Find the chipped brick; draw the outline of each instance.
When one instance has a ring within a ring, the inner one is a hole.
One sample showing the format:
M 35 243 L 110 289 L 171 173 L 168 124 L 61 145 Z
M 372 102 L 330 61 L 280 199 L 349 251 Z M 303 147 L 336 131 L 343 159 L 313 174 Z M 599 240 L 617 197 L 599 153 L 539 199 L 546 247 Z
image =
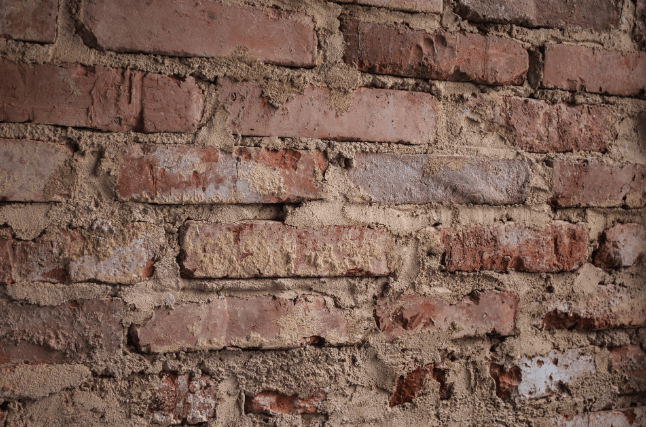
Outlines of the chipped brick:
M 627 267 L 637 264 L 643 264 L 646 260 L 646 231 L 642 225 L 634 223 L 630 224 L 620 224 L 605 230 L 599 239 L 600 243 L 598 248 L 594 256 L 594 264 L 598 267 L 616 268 Z
M 287 395 L 274 391 L 263 391 L 254 396 L 246 396 L 244 407 L 245 412 L 250 413 L 250 412 L 263 413 L 271 415 L 278 413 L 289 414 L 306 414 L 315 413 L 323 401 L 327 398 L 327 394 L 322 390 L 318 390 L 308 397 L 303 399 L 299 398 L 297 394 L 291 395 Z
M 218 384 L 210 377 L 206 375 L 190 380 L 188 374 L 180 375 L 165 372 L 160 375 L 160 380 L 154 386 L 153 398 L 148 410 L 152 417 L 152 422 L 158 424 L 166 426 L 171 425 L 178 425 L 185 421 L 189 424 L 205 423 L 214 417 L 217 398 Z

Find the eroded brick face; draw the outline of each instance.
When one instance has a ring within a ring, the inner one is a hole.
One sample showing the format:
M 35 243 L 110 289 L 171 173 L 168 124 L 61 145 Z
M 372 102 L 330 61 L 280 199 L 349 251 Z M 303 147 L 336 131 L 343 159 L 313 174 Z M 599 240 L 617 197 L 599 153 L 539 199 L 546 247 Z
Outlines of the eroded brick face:
M 244 407 L 245 412 L 255 412 L 268 414 L 270 415 L 279 413 L 288 414 L 309 414 L 317 412 L 317 409 L 327 397 L 327 393 L 322 390 L 318 390 L 306 398 L 301 399 L 296 395 L 287 395 L 274 391 L 263 391 L 254 396 L 246 396 Z
M 389 403 L 391 407 L 410 402 L 423 393 L 429 374 L 434 381 L 440 382 L 440 395 L 446 394 L 445 375 L 445 370 L 432 364 L 428 364 L 417 368 L 408 373 L 397 378 L 395 385 L 395 391 L 391 396 Z
M 17 1 L 4 0 L 0 2 L 0 37 L 7 37 L 12 39 L 31 42 L 51 43 L 55 42 L 56 34 L 57 8 L 58 4 L 57 0 Z
M 171 425 L 178 425 L 185 421 L 189 424 L 203 423 L 214 417 L 217 399 L 218 384 L 211 377 L 204 375 L 200 377 L 191 379 L 188 374 L 178 375 L 166 372 L 161 374 L 159 381 L 155 383 L 152 401 L 148 409 L 153 423 L 166 426 Z
M 596 266 L 611 268 L 628 267 L 637 264 L 643 264 L 646 260 L 646 231 L 642 225 L 634 223 L 629 224 L 620 224 L 605 230 L 600 238 L 600 244 L 594 256 L 594 262 Z

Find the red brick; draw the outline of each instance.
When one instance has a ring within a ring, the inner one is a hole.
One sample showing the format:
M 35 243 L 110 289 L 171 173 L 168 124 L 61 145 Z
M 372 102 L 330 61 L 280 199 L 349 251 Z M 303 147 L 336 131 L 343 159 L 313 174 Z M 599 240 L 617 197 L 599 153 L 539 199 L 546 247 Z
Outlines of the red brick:
M 382 228 L 343 226 L 329 226 L 318 229 L 300 229 L 272 221 L 241 222 L 234 224 L 222 224 L 188 221 L 180 231 L 181 262 L 182 277 L 208 278 L 281 277 L 360 276 L 384 276 L 390 273 L 386 255 L 390 240 L 388 233 Z
M 644 93 L 646 89 L 646 53 L 642 52 L 623 55 L 619 52 L 603 51 L 579 46 L 561 45 L 546 45 L 542 87 L 555 88 L 573 91 L 582 91 L 594 93 L 606 93 L 611 95 L 636 96 Z
M 155 310 L 154 316 L 143 324 L 132 328 L 133 335 L 140 349 L 147 353 L 160 353 L 199 350 L 214 350 L 231 346 L 243 348 L 291 348 L 324 341 L 334 344 L 341 344 L 348 341 L 346 320 L 341 310 L 335 307 L 328 307 L 322 296 L 302 296 L 294 300 L 264 296 L 245 298 L 220 298 L 210 303 L 201 305 L 189 303 L 170 309 L 163 308 Z
M 241 51 L 270 63 L 301 67 L 310 67 L 316 65 L 317 41 L 312 18 L 302 13 L 285 12 L 275 9 L 261 9 L 248 6 L 228 5 L 213 1 L 197 2 L 190 0 L 143 2 L 132 2 L 128 0 L 92 0 L 83 5 L 81 20 L 85 27 L 86 37 L 94 45 L 103 49 L 125 52 L 141 52 L 177 56 L 200 56 L 207 57 L 236 54 Z
M 534 322 L 535 326 L 545 330 L 564 329 L 578 329 L 597 330 L 628 327 L 641 327 L 646 325 L 646 295 L 642 292 L 636 290 L 614 285 L 597 285 L 595 289 L 587 299 L 552 299 L 541 303 L 544 314 Z
M 424 155 L 399 155 L 383 153 L 356 153 L 353 167 L 348 170 L 350 181 L 371 197 L 373 202 L 385 203 L 408 204 L 438 203 L 445 202 L 499 205 L 524 203 L 529 193 L 530 167 L 527 161 L 499 159 L 493 160 L 483 160 L 475 158 Z
M 525 151 L 543 153 L 576 151 L 576 150 L 605 151 L 609 138 L 609 131 L 605 124 L 605 119 L 607 115 L 606 107 L 598 105 L 579 105 L 573 106 L 563 103 L 549 105 L 543 101 L 521 98 L 510 97 L 505 98 L 503 110 L 497 119 L 498 123 L 508 128 L 512 135 L 512 143 Z
M 558 207 L 591 206 L 605 207 L 622 206 L 633 208 L 639 208 L 646 207 L 646 166 L 637 164 L 629 164 L 621 166 L 615 166 L 595 160 L 589 160 L 573 163 L 566 160 L 559 160 L 554 162 L 554 181 L 553 194 L 549 204 Z
M 274 391 L 263 391 L 254 396 L 246 396 L 244 407 L 245 412 L 265 413 L 271 415 L 279 413 L 288 414 L 306 414 L 315 413 L 323 401 L 327 398 L 327 394 L 322 390 L 316 390 L 313 394 L 306 398 L 300 399 L 297 394 L 291 395 L 287 395 Z
M 437 31 L 431 34 L 423 31 L 410 30 L 382 24 L 352 20 L 343 20 L 341 26 L 346 46 L 344 58 L 346 63 L 366 72 L 430 79 L 456 81 L 470 81 L 476 83 L 495 85 L 519 85 L 524 82 L 529 66 L 527 51 L 518 43 L 510 39 L 495 37 L 488 37 L 475 34 L 453 34 Z
M 79 364 L 70 365 L 60 364 L 55 365 L 19 365 L 9 368 L 0 369 L 0 399 L 6 400 L 37 399 L 45 397 L 53 393 L 56 393 L 68 388 L 73 388 L 80 385 L 91 377 L 91 370 L 84 366 Z
M 585 263 L 588 237 L 586 231 L 582 226 L 565 223 L 554 223 L 539 231 L 535 231 L 510 225 L 481 226 L 477 225 L 470 228 L 454 228 L 442 229 L 442 242 L 446 249 L 445 264 L 448 272 L 490 270 L 505 272 L 511 270 L 527 272 L 549 272 L 574 271 Z
M 586 413 L 575 416 L 570 420 L 561 415 L 557 420 L 557 427 L 627 427 L 631 426 L 636 427 L 640 427 L 646 425 L 646 407 L 638 407 L 634 408 L 620 409 Z
M 54 43 L 56 36 L 56 25 L 58 0 L 46 0 L 24 1 L 0 0 L 0 37 L 6 37 L 17 40 L 33 42 Z
M 598 31 L 606 31 L 618 27 L 621 16 L 621 3 L 613 0 L 599 0 L 592 2 L 588 0 L 539 0 L 520 1 L 508 0 L 458 0 L 457 13 L 463 18 L 471 21 L 480 22 L 509 23 L 517 25 L 533 27 L 572 28 L 590 29 Z
M 643 264 L 646 260 L 646 231 L 642 225 L 638 224 L 621 224 L 605 230 L 600 238 L 600 245 L 594 256 L 594 264 L 599 267 L 615 268 L 624 267 L 628 267 L 637 264 Z
M 259 84 L 252 82 L 235 83 L 225 79 L 219 90 L 220 99 L 230 110 L 229 126 L 233 133 L 249 136 L 269 136 L 315 138 L 349 141 L 396 142 L 423 144 L 434 140 L 436 128 L 437 108 L 434 97 L 428 93 L 391 90 L 360 88 L 351 92 L 351 105 L 347 111 L 339 114 L 330 104 L 330 94 L 328 89 L 308 87 L 303 95 L 297 95 L 279 108 L 272 107 L 262 95 Z
M 430 373 L 432 378 L 440 383 L 440 396 L 447 393 L 445 382 L 445 370 L 432 364 L 428 364 L 417 368 L 410 372 L 397 378 L 395 386 L 395 391 L 391 396 L 390 403 L 390 407 L 399 405 L 410 402 L 414 399 L 422 394 L 424 390 L 427 377 Z
M 381 7 L 398 10 L 433 13 L 442 13 L 442 0 L 330 0 L 339 3 L 346 3 L 363 5 L 368 6 Z
M 318 151 L 284 150 L 274 151 L 258 148 L 236 148 L 233 153 L 222 152 L 215 149 L 178 146 L 132 145 L 128 147 L 126 154 L 121 158 L 117 192 L 119 200 L 161 203 L 271 203 L 298 202 L 319 198 L 322 180 L 327 164 L 324 154 Z
M 22 363 L 36 364 L 41 363 L 54 363 L 79 362 L 89 358 L 104 358 L 120 356 L 123 333 L 121 322 L 123 303 L 120 299 L 107 299 L 103 300 L 87 300 L 52 306 L 45 306 L 6 304 L 3 308 L 3 316 L 0 316 L 0 367 L 13 366 Z
M 28 122 L 57 125 L 83 127 L 116 132 L 134 131 L 147 132 L 190 132 L 196 130 L 202 115 L 204 97 L 192 76 L 182 79 L 176 77 L 143 73 L 136 71 L 101 67 L 32 65 L 0 61 L 0 80 L 4 81 L 0 89 L 0 121 L 11 122 Z
M 189 424 L 205 423 L 214 417 L 217 398 L 218 384 L 210 377 L 204 375 L 198 378 L 189 381 L 189 374 L 179 375 L 165 372 L 160 375 L 160 381 L 155 384 L 152 401 L 148 409 L 152 416 L 153 423 L 164 425 L 174 425 L 181 424 L 184 420 Z
M 454 304 L 450 304 L 440 298 L 409 295 L 404 295 L 392 302 L 387 301 L 383 296 L 378 299 L 374 315 L 378 328 L 386 335 L 386 339 L 390 341 L 408 332 L 418 332 L 425 331 L 434 332 L 455 328 L 454 338 L 472 337 L 492 333 L 504 336 L 513 335 L 515 330 L 515 321 L 518 311 L 519 298 L 514 292 L 485 291 L 481 292 L 475 291 Z
M 70 162 L 72 151 L 67 147 L 50 143 L 26 140 L 0 139 L 0 201 L 38 202 L 45 201 L 58 201 L 67 199 L 71 196 L 72 172 Z

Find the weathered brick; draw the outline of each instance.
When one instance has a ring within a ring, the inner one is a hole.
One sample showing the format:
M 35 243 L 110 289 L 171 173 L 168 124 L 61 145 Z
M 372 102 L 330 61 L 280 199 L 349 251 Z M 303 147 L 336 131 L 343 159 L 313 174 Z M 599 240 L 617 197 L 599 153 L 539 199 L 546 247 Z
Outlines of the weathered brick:
M 263 391 L 254 396 L 246 396 L 244 406 L 245 412 L 265 413 L 271 415 L 278 413 L 289 414 L 306 414 L 315 413 L 323 401 L 327 398 L 327 394 L 322 390 L 318 390 L 308 397 L 303 399 L 299 398 L 297 394 L 291 395 L 287 395 L 274 391 Z
M 488 160 L 464 157 L 436 156 L 423 154 L 409 155 L 399 155 L 383 153 L 356 153 L 353 166 L 348 172 L 349 179 L 365 193 L 371 196 L 373 202 L 402 204 L 407 203 L 419 204 L 448 202 L 498 205 L 524 203 L 529 193 L 530 169 L 528 162 L 524 160 L 508 160 L 504 159 Z
M 557 427 L 564 427 L 640 427 L 646 425 L 646 407 L 634 407 L 636 408 L 619 409 L 604 411 L 586 413 L 574 416 L 569 420 L 564 416 L 560 416 L 557 420 Z
M 118 200 L 161 203 L 269 203 L 298 202 L 319 198 L 323 174 L 328 165 L 323 153 L 319 151 L 286 150 L 272 151 L 260 148 L 236 148 L 233 153 L 222 152 L 215 149 L 182 146 L 131 145 L 121 160 L 117 190 Z
M 548 88 L 555 88 L 573 91 L 582 91 L 594 93 L 606 93 L 611 95 L 636 96 L 643 93 L 646 89 L 646 53 L 642 52 L 623 55 L 618 52 L 602 51 L 581 46 L 559 45 L 546 45 L 542 86 Z
M 624 345 L 626 346 L 615 347 L 610 349 L 612 364 L 612 372 L 618 374 L 622 377 L 622 381 L 618 385 L 620 393 L 624 394 L 641 392 L 646 391 L 646 353 L 637 345 Z
M 588 236 L 583 226 L 566 223 L 553 223 L 539 232 L 511 225 L 482 226 L 478 225 L 468 228 L 443 228 L 441 240 L 446 249 L 445 266 L 449 272 L 462 271 L 493 270 L 500 272 L 506 272 L 510 270 L 529 272 L 555 272 L 576 270 L 586 262 Z
M 228 108 L 230 112 L 229 124 L 232 133 L 250 136 L 302 137 L 350 141 L 397 142 L 416 144 L 428 143 L 434 139 L 436 129 L 437 109 L 435 98 L 428 93 L 364 88 L 357 89 L 352 92 L 349 109 L 341 114 L 330 105 L 330 93 L 328 89 L 308 87 L 302 95 L 297 95 L 279 108 L 272 107 L 263 96 L 260 85 L 253 82 L 236 83 L 225 79 L 219 90 L 220 99 Z
M 182 277 L 208 278 L 280 277 L 361 276 L 384 276 L 390 272 L 387 260 L 387 251 L 390 241 L 388 233 L 382 228 L 343 226 L 330 226 L 319 229 L 299 229 L 272 221 L 241 222 L 234 224 L 222 224 L 189 221 L 182 227 L 180 235 Z
M 637 264 L 643 264 L 646 260 L 646 231 L 643 226 L 639 224 L 632 223 L 630 224 L 620 224 L 605 230 L 599 240 L 599 247 L 594 256 L 594 264 L 599 267 L 615 268 L 624 267 L 628 267 Z
M 646 296 L 643 292 L 616 285 L 597 285 L 587 298 L 581 297 L 575 300 L 569 299 L 554 299 L 541 302 L 544 314 L 534 322 L 535 326 L 546 330 L 561 329 L 581 329 L 596 330 L 629 327 L 640 327 L 646 325 Z
M 262 61 L 289 66 L 308 67 L 316 65 L 317 41 L 312 18 L 302 13 L 288 12 L 272 9 L 261 9 L 248 6 L 228 5 L 213 1 L 203 2 L 180 0 L 171 3 L 163 1 L 147 2 L 133 2 L 126 0 L 90 0 L 83 5 L 81 20 L 85 27 L 86 38 L 91 44 L 104 49 L 122 52 L 142 52 L 178 56 L 201 56 L 206 57 L 237 54 L 242 47 L 244 52 Z
M 635 23 L 633 31 L 633 36 L 634 40 L 638 42 L 642 50 L 646 47 L 646 0 L 637 0 L 635 8 Z
M 517 25 L 533 27 L 572 28 L 590 29 L 598 31 L 606 31 L 618 27 L 621 16 L 621 3 L 613 0 L 600 0 L 592 2 L 588 0 L 542 0 L 538 1 L 534 0 L 519 1 L 509 0 L 458 0 L 457 13 L 463 18 L 471 21 L 480 22 L 509 23 Z
M 327 306 L 322 296 L 302 296 L 294 300 L 264 296 L 244 298 L 221 298 L 207 304 L 186 304 L 170 309 L 163 308 L 155 310 L 154 316 L 143 324 L 132 328 L 133 335 L 140 349 L 148 353 L 162 353 L 189 350 L 215 350 L 230 346 L 245 348 L 291 348 L 319 342 L 323 340 L 332 344 L 340 344 L 348 341 L 346 320 L 341 309 Z
M 508 398 L 532 399 L 551 395 L 554 390 L 558 391 L 561 384 L 568 384 L 575 380 L 583 374 L 596 372 L 596 365 L 593 356 L 585 354 L 580 350 L 576 349 L 563 353 L 552 351 L 546 356 L 538 356 L 531 358 L 523 357 L 516 365 L 505 360 L 498 360 L 494 357 L 490 363 L 490 373 L 496 384 L 496 392 L 499 397 Z
M 154 423 L 166 426 L 181 424 L 184 420 L 189 424 L 205 423 L 214 416 L 217 399 L 218 384 L 210 377 L 205 375 L 189 381 L 189 374 L 179 375 L 165 372 L 160 375 L 160 381 L 155 384 L 152 401 L 148 409 Z
M 77 362 L 89 358 L 102 358 L 120 356 L 123 336 L 123 328 L 120 322 L 124 303 L 119 299 L 105 299 L 103 300 L 83 300 L 56 306 L 45 306 L 6 304 L 3 308 L 3 316 L 0 316 L 0 367 L 12 366 L 23 363 L 31 364 Z
M 348 3 L 369 6 L 382 7 L 390 9 L 419 12 L 436 13 L 442 13 L 442 0 L 330 0 L 339 3 Z
M 427 376 L 430 374 L 433 379 L 440 383 L 440 396 L 446 393 L 445 374 L 445 370 L 437 365 L 429 364 L 417 368 L 410 372 L 397 378 L 395 386 L 395 391 L 392 395 L 389 403 L 391 407 L 410 402 L 414 399 L 422 394 L 424 390 Z
M 44 142 L 25 140 L 0 139 L 0 201 L 38 202 L 45 201 L 59 201 L 69 198 L 71 194 L 72 176 L 70 161 L 73 152 L 68 147 Z
M 410 30 L 389 25 L 353 20 L 343 20 L 341 26 L 346 46 L 344 57 L 346 63 L 366 72 L 439 80 L 462 81 L 493 85 L 521 85 L 524 81 L 529 67 L 528 52 L 517 42 L 506 38 L 482 36 L 475 34 L 453 34 L 437 31 L 431 34 L 424 31 Z
M 390 341 L 408 332 L 419 332 L 424 331 L 435 332 L 455 327 L 454 338 L 481 336 L 485 334 L 494 333 L 504 336 L 513 335 L 515 330 L 515 321 L 518 311 L 519 298 L 514 292 L 487 291 L 481 292 L 475 291 L 454 304 L 450 304 L 442 299 L 434 297 L 426 297 L 411 295 L 403 295 L 391 303 L 384 298 L 379 296 L 374 314 L 378 328 L 386 335 L 386 339 Z
M 116 132 L 134 131 L 147 132 L 190 132 L 196 130 L 203 112 L 204 96 L 192 76 L 182 79 L 171 76 L 148 74 L 136 71 L 101 67 L 34 65 L 14 63 L 0 60 L 0 79 L 3 83 L 0 87 L 0 121 L 11 122 L 30 122 L 55 125 L 83 127 Z
M 595 160 L 589 160 L 573 163 L 566 160 L 556 160 L 554 164 L 554 179 L 553 194 L 549 203 L 557 207 L 590 206 L 606 207 L 621 206 L 632 208 L 639 208 L 646 207 L 646 166 L 637 164 L 629 164 L 621 166 L 615 166 Z
M 563 103 L 551 105 L 539 100 L 511 97 L 506 97 L 500 115 L 496 118 L 498 123 L 508 128 L 512 135 L 512 143 L 522 149 L 527 151 L 541 153 L 573 151 L 577 150 L 604 151 L 607 146 L 609 138 L 609 131 L 605 123 L 607 114 L 605 106 L 595 105 L 579 105 L 573 106 Z
M 54 43 L 56 36 L 56 25 L 58 0 L 46 0 L 24 1 L 0 0 L 0 37 L 10 38 L 17 40 L 33 42 Z
M 77 387 L 91 377 L 91 371 L 86 367 L 82 365 L 62 365 L 20 365 L 9 368 L 0 369 L 0 399 L 9 400 L 32 399 L 38 399 L 63 390 L 69 388 Z

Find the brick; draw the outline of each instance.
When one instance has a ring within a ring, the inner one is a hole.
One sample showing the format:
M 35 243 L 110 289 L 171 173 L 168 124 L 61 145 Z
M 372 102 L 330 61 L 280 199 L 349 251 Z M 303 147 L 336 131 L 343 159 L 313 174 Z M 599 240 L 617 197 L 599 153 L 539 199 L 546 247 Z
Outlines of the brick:
M 643 264 L 646 260 L 646 231 L 643 226 L 639 224 L 632 223 L 630 224 L 620 224 L 605 230 L 599 240 L 599 247 L 594 256 L 594 264 L 599 267 L 615 268 L 624 267 L 628 267 L 637 264 Z
M 73 152 L 67 147 L 45 142 L 26 140 L 0 139 L 0 201 L 36 202 L 49 201 L 59 201 L 67 199 L 71 196 L 71 187 L 73 183 L 70 161 Z
M 599 31 L 608 31 L 619 26 L 621 15 L 621 2 L 610 0 L 600 0 L 592 2 L 588 0 L 576 0 L 572 1 L 564 0 L 529 0 L 520 2 L 512 0 L 458 0 L 457 13 L 464 19 L 476 22 L 487 22 L 511 24 L 530 27 L 538 27 L 588 29 Z
M 83 127 L 107 131 L 120 132 L 132 131 L 143 132 L 191 132 L 196 130 L 203 112 L 204 97 L 193 77 L 179 78 L 171 76 L 148 74 L 136 71 L 101 67 L 34 65 L 14 63 L 0 60 L 0 79 L 4 82 L 0 88 L 0 121 L 11 122 L 29 122 L 55 125 Z
M 619 52 L 603 51 L 580 46 L 558 45 L 547 45 L 545 49 L 542 87 L 605 94 L 627 96 L 637 96 L 644 93 L 646 89 L 646 53 L 642 52 L 623 55 Z
M 490 363 L 490 373 L 496 384 L 497 395 L 504 398 L 533 399 L 551 395 L 554 391 L 558 391 L 561 386 L 572 382 L 584 374 L 596 372 L 596 366 L 593 356 L 585 354 L 580 350 L 576 349 L 563 353 L 552 351 L 546 356 L 538 356 L 531 358 L 524 357 L 515 365 L 503 359 L 499 361 L 494 358 Z
M 553 223 L 539 232 L 511 225 L 482 226 L 478 225 L 468 228 L 450 228 L 442 229 L 441 241 L 446 250 L 445 263 L 446 269 L 451 272 L 489 270 L 504 272 L 511 270 L 526 272 L 550 272 L 573 271 L 582 266 L 586 260 L 588 235 L 582 226 L 565 223 Z
M 234 224 L 221 224 L 187 221 L 180 231 L 181 273 L 183 277 L 203 278 L 288 277 L 353 276 L 384 276 L 390 273 L 386 256 L 390 241 L 388 233 L 382 228 L 343 226 L 329 226 L 318 229 L 300 229 L 272 221 L 241 222 Z
M 3 308 L 3 314 L 0 318 L 0 367 L 8 367 L 23 363 L 35 364 L 46 363 L 61 363 L 78 362 L 89 359 L 116 357 L 121 355 L 121 345 L 123 338 L 123 329 L 121 322 L 123 303 L 121 299 L 105 299 L 101 300 L 82 300 L 56 306 L 45 306 L 6 304 Z
M 428 364 L 417 368 L 410 372 L 397 378 L 395 386 L 395 391 L 392 395 L 389 403 L 391 407 L 410 402 L 423 393 L 427 378 L 430 374 L 432 379 L 440 383 L 440 395 L 446 394 L 445 374 L 445 370 L 432 364 Z
M 338 3 L 355 4 L 368 6 L 381 7 L 398 10 L 418 12 L 437 13 L 442 13 L 442 0 L 330 0 Z
M 637 290 L 615 285 L 597 285 L 595 289 L 591 290 L 587 299 L 582 298 L 576 299 L 550 299 L 541 303 L 543 314 L 534 322 L 535 326 L 545 330 L 564 329 L 578 329 L 597 330 L 630 327 L 643 327 L 646 323 L 646 295 Z
M 22 41 L 48 43 L 54 43 L 56 36 L 56 25 L 58 0 L 46 0 L 24 1 L 0 0 L 0 37 L 9 38 Z
M 302 95 L 297 95 L 279 108 L 272 107 L 263 96 L 260 84 L 253 82 L 236 83 L 225 79 L 219 90 L 220 100 L 228 107 L 230 114 L 229 125 L 232 133 L 248 136 L 268 136 L 314 138 L 347 141 L 394 142 L 417 144 L 428 143 L 434 139 L 436 130 L 437 110 L 435 98 L 428 93 L 380 89 L 360 88 L 352 91 L 349 109 L 341 113 L 337 112 L 330 103 L 330 93 L 328 89 L 308 87 Z
M 635 8 L 635 23 L 633 31 L 633 39 L 638 43 L 642 50 L 646 47 L 646 0 L 637 0 Z
M 519 298 L 514 292 L 487 291 L 481 292 L 475 291 L 454 304 L 450 304 L 441 298 L 404 295 L 391 303 L 384 298 L 379 296 L 374 315 L 378 327 L 385 335 L 388 342 L 404 334 L 410 332 L 416 333 L 426 331 L 434 333 L 443 330 L 450 330 L 454 328 L 453 338 L 474 337 L 493 333 L 503 336 L 513 335 L 515 331 L 515 319 L 518 313 Z
M 348 341 L 346 320 L 341 309 L 327 306 L 322 296 L 302 296 L 292 300 L 262 296 L 245 298 L 220 298 L 210 303 L 201 305 L 189 303 L 170 309 L 163 308 L 155 310 L 153 317 L 140 326 L 133 326 L 132 331 L 138 346 L 145 353 L 159 353 L 201 350 L 215 350 L 231 346 L 242 348 L 291 348 L 324 341 L 334 345 L 342 344 Z
M 572 163 L 566 160 L 556 160 L 554 164 L 554 178 L 553 193 L 549 203 L 556 207 L 573 207 L 577 206 L 586 207 L 618 207 L 639 208 L 646 207 L 646 166 L 637 164 L 614 165 L 594 160 L 589 160 Z
M 232 154 L 214 149 L 180 146 L 131 145 L 120 161 L 117 193 L 119 200 L 170 204 L 203 203 L 269 203 L 300 202 L 319 198 L 324 173 L 327 167 L 327 160 L 321 151 L 286 150 L 272 151 L 260 148 L 236 148 Z
M 151 415 L 153 423 L 164 425 L 178 425 L 185 421 L 189 424 L 205 423 L 214 417 L 217 398 L 218 384 L 210 377 L 206 375 L 190 380 L 188 374 L 180 375 L 165 372 L 160 375 L 160 380 L 154 385 L 153 398 L 148 410 Z
M 365 72 L 429 79 L 455 81 L 468 81 L 476 83 L 494 85 L 521 85 L 524 81 L 529 67 L 528 52 L 518 43 L 508 38 L 490 37 L 473 34 L 452 34 L 441 31 L 431 33 L 400 28 L 388 25 L 354 20 L 343 20 L 341 26 L 346 46 L 344 60 L 347 64 Z
M 170 3 L 162 1 L 156 2 L 133 2 L 126 0 L 90 0 L 83 5 L 81 20 L 85 28 L 86 39 L 99 48 L 121 52 L 141 52 L 177 56 L 195 56 L 210 57 L 236 54 L 242 50 L 247 54 L 269 63 L 299 67 L 311 67 L 316 65 L 317 41 L 312 18 L 302 13 L 287 12 L 274 9 L 261 9 L 248 6 L 228 5 L 217 2 L 200 2 L 181 0 Z
M 246 396 L 244 406 L 245 413 L 263 413 L 271 415 L 280 413 L 287 414 L 309 414 L 317 412 L 318 408 L 327 397 L 327 394 L 322 390 L 318 390 L 308 397 L 303 399 L 299 398 L 297 394 L 291 395 L 287 395 L 274 391 L 263 391 L 254 396 Z
M 9 400 L 32 399 L 39 399 L 66 389 L 77 387 L 91 377 L 91 371 L 86 367 L 82 365 L 19 365 L 15 367 L 0 369 L 0 399 Z
M 557 427 L 610 427 L 640 427 L 646 425 L 646 407 L 637 407 L 633 408 L 619 409 L 612 410 L 586 413 L 574 416 L 570 421 L 564 416 L 560 416 L 557 420 Z
M 382 153 L 356 153 L 354 161 L 354 166 L 348 170 L 348 176 L 351 182 L 371 197 L 373 202 L 400 204 L 415 204 L 448 202 L 499 205 L 524 203 L 528 196 L 531 170 L 527 161 L 499 159 L 487 160 L 465 157 L 436 156 L 423 154 L 401 155 Z
M 0 237 L 0 282 L 9 284 L 27 281 L 42 281 L 52 283 L 63 283 L 89 281 L 99 281 L 108 283 L 131 284 L 152 276 L 155 262 L 160 256 L 161 248 L 165 241 L 164 231 L 159 227 L 144 223 L 129 223 L 110 233 L 101 233 L 78 229 L 67 230 L 55 229 L 31 241 L 22 241 L 11 238 L 9 233 L 6 238 Z
M 637 345 L 625 345 L 617 347 L 610 348 L 610 352 L 612 364 L 612 372 L 620 375 L 622 379 L 618 386 L 621 394 L 636 393 L 646 391 L 646 353 Z
M 573 106 L 563 103 L 550 105 L 543 101 L 530 99 L 511 97 L 505 97 L 503 107 L 497 122 L 507 128 L 512 134 L 512 144 L 526 151 L 541 153 L 578 151 L 576 150 L 599 151 L 605 151 L 609 138 L 609 131 L 605 123 L 607 112 L 605 106 L 595 105 L 579 105 Z

